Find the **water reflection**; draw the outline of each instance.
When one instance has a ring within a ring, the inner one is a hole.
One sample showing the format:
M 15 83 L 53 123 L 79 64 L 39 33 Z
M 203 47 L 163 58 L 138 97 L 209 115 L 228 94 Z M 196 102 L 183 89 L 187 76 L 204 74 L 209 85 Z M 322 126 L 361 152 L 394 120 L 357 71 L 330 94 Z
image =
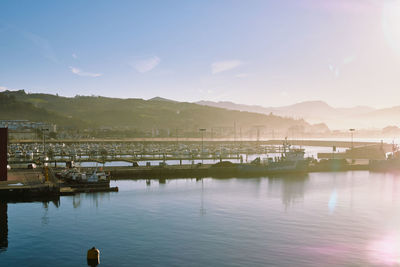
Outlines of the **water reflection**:
M 268 190 L 269 196 L 281 197 L 283 205 L 287 208 L 295 204 L 295 203 L 303 200 L 309 178 L 308 173 L 303 175 L 286 175 L 278 177 L 273 177 L 269 178 L 268 183 Z
M 331 194 L 330 197 L 328 204 L 328 207 L 331 215 L 334 211 L 337 203 L 337 193 L 336 189 L 334 189 Z
M 0 201 L 0 253 L 6 251 L 8 247 L 8 203 L 5 201 Z M 42 218 L 41 216 L 41 221 L 42 225 L 48 225 L 50 219 L 48 213 L 48 207 L 50 202 L 48 201 L 43 201 L 42 204 L 44 212 Z M 54 206 L 58 208 L 60 204 L 59 199 L 50 201 L 54 204 Z
M 5 202 L 0 202 L 0 253 L 6 250 L 8 246 L 8 210 L 7 203 Z
M 108 192 L 97 192 L 95 193 L 84 193 L 72 196 L 72 203 L 74 208 L 79 208 L 81 205 L 81 201 L 85 199 L 86 199 L 90 200 L 93 206 L 97 208 L 99 208 L 100 205 L 102 201 L 106 200 L 110 201 L 110 195 L 114 193 Z
M 42 217 L 41 220 L 42 225 L 48 225 L 49 223 L 49 219 L 50 221 L 48 214 L 49 203 L 47 202 L 43 202 L 42 204 L 44 212 Z
M 399 234 L 394 232 L 389 234 L 385 235 L 379 239 L 371 242 L 370 243 L 367 248 L 368 252 L 368 256 L 371 263 L 381 266 L 397 266 L 400 262 L 400 239 Z
M 204 206 L 204 182 L 202 178 L 201 180 L 201 200 L 200 211 L 200 215 L 204 216 L 206 214 L 206 210 Z M 197 179 L 196 180 L 197 182 Z
M 76 194 L 78 195 L 73 195 L 72 198 L 73 198 L 73 202 L 72 203 L 74 208 L 76 208 L 80 207 L 81 203 L 81 199 L 80 194 Z
M 159 266 L 161 261 L 165 266 L 182 266 L 186 264 L 200 266 L 399 266 L 400 260 L 400 191 L 397 187 L 400 180 L 399 174 L 373 174 L 363 171 L 334 173 L 311 173 L 305 176 L 291 175 L 276 177 L 216 179 L 212 178 L 174 179 L 153 179 L 150 186 L 146 186 L 146 180 L 127 180 L 112 182 L 121 189 L 118 193 L 83 194 L 61 197 L 63 205 L 56 211 L 51 204 L 33 203 L 23 203 L 8 206 L 10 218 L 10 232 L 7 231 L 7 203 L 0 206 L 1 245 L 7 244 L 7 235 L 11 245 L 0 256 L 0 265 L 19 266 L 31 261 L 33 266 L 41 266 L 49 256 L 61 252 L 68 260 L 57 265 L 62 266 L 81 266 L 85 259 L 77 255 L 77 249 L 84 249 L 96 245 L 104 252 L 103 266 Z M 35 253 L 32 257 L 32 243 L 35 247 Z

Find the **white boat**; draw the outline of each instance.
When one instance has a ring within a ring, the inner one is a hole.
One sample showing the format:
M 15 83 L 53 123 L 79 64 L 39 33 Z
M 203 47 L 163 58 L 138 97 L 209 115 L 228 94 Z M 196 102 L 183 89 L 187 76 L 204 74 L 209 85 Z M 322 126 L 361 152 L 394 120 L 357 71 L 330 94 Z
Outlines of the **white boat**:
M 107 174 L 103 171 L 98 172 L 97 169 L 92 172 L 94 173 L 88 174 L 87 175 L 87 182 L 92 182 L 107 181 L 109 175 Z

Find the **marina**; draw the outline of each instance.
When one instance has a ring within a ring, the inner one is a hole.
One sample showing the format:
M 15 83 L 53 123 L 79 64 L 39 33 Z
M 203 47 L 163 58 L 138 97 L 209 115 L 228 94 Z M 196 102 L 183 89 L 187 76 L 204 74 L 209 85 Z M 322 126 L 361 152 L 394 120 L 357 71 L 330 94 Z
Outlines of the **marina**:
M 85 262 L 82 256 L 74 256 L 76 244 L 75 239 L 80 239 L 79 246 L 93 247 L 92 241 L 102 250 L 102 264 L 112 263 L 121 266 L 157 264 L 178 265 L 188 261 L 189 254 L 199 266 L 235 261 L 241 265 L 262 266 L 267 262 L 278 265 L 308 266 L 316 260 L 326 266 L 345 265 L 362 265 L 382 262 L 382 255 L 370 252 L 378 237 L 373 234 L 362 239 L 352 235 L 358 229 L 378 227 L 378 232 L 387 227 L 383 221 L 373 225 L 362 221 L 353 224 L 347 233 L 332 231 L 332 227 L 341 227 L 326 221 L 327 216 L 342 216 L 346 220 L 353 220 L 355 206 L 361 214 L 366 212 L 358 203 L 389 196 L 383 187 L 388 183 L 395 187 L 400 170 L 398 145 L 381 143 L 338 143 L 344 147 L 329 147 L 293 145 L 291 140 L 285 140 L 280 144 L 249 143 L 245 145 L 226 141 L 220 144 L 198 142 L 181 144 L 171 143 L 82 143 L 75 144 L 53 143 L 10 144 L 7 148 L 7 180 L 0 182 L 0 254 L 4 262 L 15 265 L 28 258 L 15 258 L 15 253 L 25 253 L 16 231 L 40 231 L 45 237 L 30 237 L 30 242 L 38 242 L 37 249 L 52 251 L 45 243 L 37 240 L 48 239 L 54 244 L 53 234 L 59 239 L 67 238 L 67 245 L 56 243 L 74 263 Z M 324 252 L 302 253 L 294 252 L 305 247 L 313 251 L 318 245 L 328 250 L 336 250 L 338 246 L 348 246 L 341 253 L 330 256 Z M 112 249 L 134 248 L 136 256 L 122 252 L 119 258 L 114 257 Z M 174 251 L 166 249 L 177 242 L 183 245 L 180 249 L 184 254 L 173 257 Z M 387 206 L 388 211 L 397 208 L 397 191 L 392 191 L 392 204 Z M 219 255 L 230 255 L 245 252 L 252 258 L 240 259 Z M 339 234 L 346 235 L 348 243 L 335 244 L 334 239 Z M 174 233 L 179 230 L 191 235 L 190 240 L 175 234 L 169 235 L 165 231 Z M 19 217 L 30 215 L 33 225 L 24 225 Z M 118 228 L 112 236 L 106 231 L 99 235 L 110 224 Z M 29 261 L 43 262 L 47 255 L 40 253 Z M 323 233 L 329 242 L 325 244 L 313 241 Z M 161 251 L 153 252 L 151 261 L 146 255 L 154 249 L 154 244 L 158 244 Z M 380 193 L 368 191 L 370 187 L 382 186 Z M 215 231 L 230 234 L 231 240 L 226 240 Z M 288 245 L 287 236 L 295 236 L 297 241 Z M 295 212 L 297 220 L 295 228 L 290 226 Z M 78 216 L 73 228 L 70 224 L 71 216 Z M 264 251 L 253 248 L 260 245 L 267 249 L 268 259 Z M 284 231 L 290 235 L 273 235 L 277 231 Z M 69 266 L 72 262 L 66 260 L 58 266 Z M 135 237 L 126 236 L 134 227 Z M 171 216 L 179 217 L 179 221 L 171 223 Z M 371 210 L 377 214 L 382 210 L 378 207 Z M 192 250 L 187 247 L 200 247 L 202 251 Z M 388 222 L 397 223 L 389 217 L 385 217 Z M 43 214 L 41 218 L 36 217 L 35 212 Z M 207 247 L 212 247 L 215 252 L 207 251 Z M 316 221 L 319 226 L 309 228 Z M 204 259 L 203 252 L 211 256 Z M 57 231 L 58 227 L 64 227 L 62 232 Z M 149 224 L 153 232 L 146 230 Z M 120 245 L 109 246 L 117 241 Z M 353 246 L 362 248 L 354 251 Z M 246 226 L 239 231 L 239 225 Z M 201 234 L 192 236 L 198 230 Z M 239 245 L 230 246 L 232 242 Z
M 258 143 L 249 143 L 245 144 L 226 141 L 220 144 L 199 142 L 179 144 L 166 142 L 134 143 L 115 142 L 111 143 L 42 143 L 10 144 L 8 151 L 9 172 L 16 182 L 1 182 L 0 187 L 3 198 L 24 196 L 33 198 L 39 195 L 69 195 L 87 192 L 116 192 L 118 188 L 110 187 L 110 179 L 143 179 L 147 180 L 156 179 L 160 180 L 192 177 L 198 179 L 206 177 L 251 177 L 274 176 L 282 174 L 300 174 L 316 172 L 329 172 L 363 170 L 381 171 L 399 169 L 392 164 L 386 167 L 384 163 L 380 163 L 379 168 L 377 162 L 385 162 L 390 155 L 398 155 L 394 152 L 397 148 L 394 144 L 350 142 L 350 148 L 340 147 L 341 153 L 335 146 L 331 148 L 317 146 L 326 143 L 316 140 L 304 141 L 315 146 L 296 146 L 297 141 L 290 140 L 283 140 L 281 145 L 262 145 Z M 22 174 L 28 172 L 29 168 L 36 178 L 28 182 L 18 178 Z M 326 151 L 330 149 L 330 153 L 319 151 Z M 332 143 L 345 145 L 345 143 Z
M 341 266 L 400 267 L 400 39 L 400 0 L 390 0 L 212 1 L 110 1 L 106 0 L 64 1 L 1 0 L 0 28 L 0 266 L 65 267 L 78 266 L 103 267 L 336 267 Z

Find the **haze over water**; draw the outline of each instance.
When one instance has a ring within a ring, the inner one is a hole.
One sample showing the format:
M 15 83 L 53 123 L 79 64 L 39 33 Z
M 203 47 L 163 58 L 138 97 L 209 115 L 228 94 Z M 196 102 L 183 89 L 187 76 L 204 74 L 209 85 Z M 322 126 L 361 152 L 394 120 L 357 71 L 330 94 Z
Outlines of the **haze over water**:
M 145 181 L 122 181 L 114 182 L 120 189 L 119 193 L 85 194 L 61 198 L 59 207 L 37 203 L 8 204 L 8 248 L 0 252 L 0 266 L 86 266 L 86 249 L 94 245 L 101 250 L 101 266 L 302 266 L 394 266 L 400 263 L 400 217 L 398 213 L 400 206 L 400 176 L 396 174 L 373 173 L 359 171 L 336 173 L 314 173 L 304 176 L 289 176 L 273 178 L 223 179 L 206 178 L 199 182 L 194 179 L 168 180 L 163 184 L 154 179 L 149 187 Z

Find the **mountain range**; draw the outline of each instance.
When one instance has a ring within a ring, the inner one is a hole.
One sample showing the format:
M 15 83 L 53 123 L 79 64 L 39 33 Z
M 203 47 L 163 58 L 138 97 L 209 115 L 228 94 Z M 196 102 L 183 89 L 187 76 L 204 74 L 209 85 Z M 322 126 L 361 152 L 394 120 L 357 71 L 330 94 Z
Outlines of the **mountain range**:
M 27 93 L 23 90 L 16 91 L 5 91 L 0 93 L 0 119 L 25 119 L 35 121 L 47 121 L 63 126 L 80 128 L 114 128 L 147 130 L 156 128 L 165 129 L 185 129 L 194 131 L 199 128 L 232 128 L 235 123 L 238 128 L 254 129 L 256 126 L 283 132 L 296 127 L 311 132 L 326 132 L 330 129 L 342 129 L 355 128 L 362 129 L 383 128 L 390 125 L 400 125 L 400 106 L 382 109 L 377 109 L 366 106 L 360 106 L 349 108 L 335 108 L 322 101 L 308 101 L 280 107 L 266 107 L 254 105 L 244 105 L 226 101 L 222 102 L 202 101 L 192 103 L 176 101 L 160 97 L 155 97 L 148 100 L 134 98 L 126 99 L 95 96 L 86 96 L 64 97 L 56 95 L 35 93 Z
M 148 131 L 154 129 L 163 129 L 169 132 L 179 129 L 185 132 L 198 132 L 199 128 L 215 129 L 228 128 L 232 129 L 235 124 L 237 129 L 242 128 L 245 132 L 254 131 L 255 127 L 262 127 L 282 133 L 286 133 L 288 129 L 307 132 L 330 131 L 324 124 L 312 125 L 301 119 L 295 119 L 276 115 L 234 110 L 195 104 L 196 103 L 179 102 L 158 97 L 148 100 L 131 98 L 127 99 L 103 97 L 99 96 L 85 96 L 65 97 L 49 94 L 27 93 L 23 90 L 17 91 L 5 91 L 0 93 L 0 119 L 23 119 L 35 121 L 41 121 L 54 123 L 62 127 L 72 127 L 80 129 L 95 128 L 122 129 L 129 130 Z
M 325 102 L 321 101 L 306 101 L 291 105 L 278 107 L 265 107 L 257 105 L 248 105 L 238 104 L 231 102 L 223 101 L 219 102 L 207 101 L 198 101 L 197 104 L 234 110 L 262 113 L 263 114 L 274 114 L 279 116 L 290 117 L 298 119 L 303 119 L 311 123 L 326 123 L 329 128 L 334 129 L 359 128 L 365 129 L 376 128 L 382 128 L 391 125 L 400 125 L 400 106 L 382 109 L 377 109 L 366 106 L 359 106 L 348 108 L 336 108 L 331 106 Z

